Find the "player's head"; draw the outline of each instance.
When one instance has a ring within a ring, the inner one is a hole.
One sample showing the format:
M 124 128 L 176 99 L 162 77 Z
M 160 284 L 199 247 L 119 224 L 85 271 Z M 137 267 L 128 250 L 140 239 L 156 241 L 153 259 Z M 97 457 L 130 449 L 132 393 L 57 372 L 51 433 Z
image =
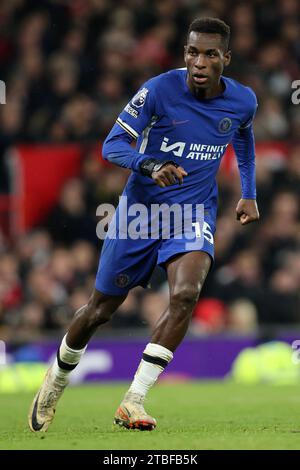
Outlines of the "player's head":
M 213 87 L 218 83 L 225 66 L 230 63 L 231 54 L 228 48 L 230 35 L 230 27 L 220 19 L 207 17 L 195 19 L 190 25 L 188 30 L 187 43 L 184 49 L 184 57 L 188 72 L 188 83 L 190 88 L 202 90 Z

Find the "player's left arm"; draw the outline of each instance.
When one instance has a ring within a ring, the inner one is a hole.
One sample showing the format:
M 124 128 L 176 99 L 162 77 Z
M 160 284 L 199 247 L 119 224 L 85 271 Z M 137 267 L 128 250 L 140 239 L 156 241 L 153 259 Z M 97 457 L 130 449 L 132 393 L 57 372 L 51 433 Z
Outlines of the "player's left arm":
M 258 220 L 260 216 L 256 200 L 256 185 L 255 162 L 255 143 L 252 125 L 257 106 L 256 98 L 253 92 L 255 99 L 253 102 L 247 121 L 235 132 L 232 143 L 236 154 L 240 176 L 242 197 L 239 201 L 236 208 L 236 216 L 242 225 L 244 225 Z
M 259 212 L 256 200 L 256 187 L 255 164 L 255 148 L 252 124 L 248 127 L 238 129 L 235 134 L 233 140 L 233 145 L 237 158 L 240 175 L 241 183 L 242 197 L 239 201 L 236 208 L 236 216 L 243 226 L 244 225 L 259 220 Z

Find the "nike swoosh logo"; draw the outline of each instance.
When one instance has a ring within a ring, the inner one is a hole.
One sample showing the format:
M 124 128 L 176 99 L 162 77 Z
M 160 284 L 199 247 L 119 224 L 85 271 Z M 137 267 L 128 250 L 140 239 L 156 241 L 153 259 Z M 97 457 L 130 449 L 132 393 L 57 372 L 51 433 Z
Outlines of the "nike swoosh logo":
M 189 120 L 185 120 L 179 121 L 173 120 L 172 123 L 174 126 L 177 125 L 183 124 L 189 122 Z
M 127 408 L 127 407 L 124 406 L 123 408 L 125 409 L 128 415 L 128 417 L 131 417 L 131 414 Z
M 42 429 L 44 425 L 44 423 L 42 424 L 38 423 L 37 418 L 37 410 L 39 395 L 38 395 L 36 400 L 34 406 L 32 414 L 32 420 L 31 418 L 32 424 L 32 428 L 36 431 L 38 431 Z

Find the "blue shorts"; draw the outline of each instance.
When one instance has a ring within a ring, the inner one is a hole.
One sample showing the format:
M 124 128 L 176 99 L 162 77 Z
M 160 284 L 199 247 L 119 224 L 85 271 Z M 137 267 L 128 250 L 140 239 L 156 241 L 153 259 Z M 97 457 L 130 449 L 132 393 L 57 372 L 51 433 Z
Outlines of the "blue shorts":
M 215 217 L 210 217 L 208 213 L 204 218 L 204 226 L 201 240 L 197 240 L 196 233 L 193 239 L 180 238 L 156 239 L 139 239 L 135 240 L 131 239 L 110 238 L 106 237 L 102 249 L 96 278 L 95 287 L 97 290 L 105 294 L 118 296 L 127 294 L 129 290 L 137 286 L 147 287 L 156 264 L 165 268 L 165 263 L 173 257 L 179 254 L 194 251 L 202 251 L 208 253 L 214 261 L 214 243 L 213 236 L 215 232 Z

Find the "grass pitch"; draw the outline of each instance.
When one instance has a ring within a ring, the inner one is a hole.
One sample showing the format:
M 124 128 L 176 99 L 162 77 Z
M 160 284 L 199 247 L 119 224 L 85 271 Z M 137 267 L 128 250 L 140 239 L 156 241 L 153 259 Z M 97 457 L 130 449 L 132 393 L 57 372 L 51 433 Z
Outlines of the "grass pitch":
M 300 389 L 295 386 L 240 386 L 228 383 L 160 383 L 150 392 L 146 405 L 146 410 L 158 420 L 157 429 L 151 432 L 130 431 L 114 426 L 112 422 L 114 412 L 127 388 L 127 384 L 87 386 L 68 388 L 59 403 L 54 422 L 46 434 L 34 434 L 27 428 L 27 413 L 33 394 L 0 395 L 0 449 L 79 449 L 164 450 L 187 449 L 191 450 L 214 449 L 300 449 Z

